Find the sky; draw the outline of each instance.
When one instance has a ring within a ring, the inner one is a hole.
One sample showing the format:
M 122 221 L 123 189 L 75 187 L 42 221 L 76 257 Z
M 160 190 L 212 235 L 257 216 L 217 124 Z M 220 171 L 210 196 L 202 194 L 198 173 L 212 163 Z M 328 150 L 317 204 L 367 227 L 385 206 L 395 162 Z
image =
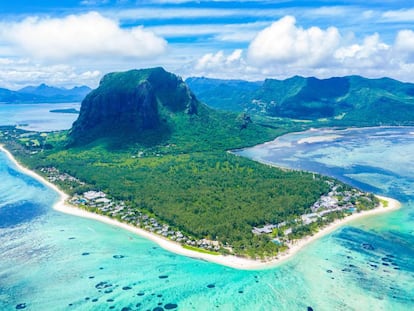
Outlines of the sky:
M 109 72 L 160 66 L 183 77 L 198 76 L 227 79 L 262 80 L 266 78 L 282 79 L 297 75 L 324 78 L 349 75 L 360 75 L 371 78 L 389 77 L 408 82 L 414 82 L 414 2 L 410 0 L 344 0 L 330 1 L 324 0 L 304 1 L 275 0 L 271 1 L 251 0 L 241 1 L 225 0 L 60 0 L 27 1 L 23 0 L 0 0 L 0 87 L 14 89 L 42 83 L 63 87 L 79 85 L 97 86 L 102 76 Z

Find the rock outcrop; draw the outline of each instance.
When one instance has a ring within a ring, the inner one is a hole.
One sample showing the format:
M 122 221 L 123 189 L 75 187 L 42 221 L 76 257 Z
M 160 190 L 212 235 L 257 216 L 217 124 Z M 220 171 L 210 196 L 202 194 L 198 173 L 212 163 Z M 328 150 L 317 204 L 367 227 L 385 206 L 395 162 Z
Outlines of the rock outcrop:
M 101 137 L 109 136 L 113 137 L 122 136 L 129 136 L 134 137 L 144 134 L 147 130 L 164 132 L 167 126 L 171 114 L 196 114 L 199 103 L 190 90 L 180 77 L 166 71 L 162 68 L 153 68 L 151 69 L 133 70 L 125 72 L 113 73 L 108 74 L 103 77 L 98 88 L 89 93 L 83 101 L 78 119 L 74 122 L 70 135 L 73 143 L 85 143 Z

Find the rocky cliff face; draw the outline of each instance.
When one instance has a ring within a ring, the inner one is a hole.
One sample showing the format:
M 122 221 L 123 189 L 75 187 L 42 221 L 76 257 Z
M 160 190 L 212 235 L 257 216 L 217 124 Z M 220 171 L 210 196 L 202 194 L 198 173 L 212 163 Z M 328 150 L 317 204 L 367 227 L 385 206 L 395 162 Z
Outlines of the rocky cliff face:
M 70 135 L 73 143 L 88 142 L 100 137 L 126 135 L 136 136 L 144 133 L 148 130 L 156 131 L 165 129 L 168 124 L 168 119 L 171 114 L 197 114 L 198 101 L 181 78 L 160 68 L 153 68 L 117 73 L 111 73 L 103 77 L 98 88 L 87 95 L 82 103 L 79 116 L 73 125 Z

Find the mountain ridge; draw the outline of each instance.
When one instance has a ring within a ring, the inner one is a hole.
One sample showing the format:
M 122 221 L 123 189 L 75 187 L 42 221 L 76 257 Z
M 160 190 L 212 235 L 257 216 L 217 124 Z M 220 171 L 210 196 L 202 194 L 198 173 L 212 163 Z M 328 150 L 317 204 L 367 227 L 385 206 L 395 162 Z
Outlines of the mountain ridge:
M 315 120 L 326 118 L 339 123 L 363 122 L 361 125 L 396 124 L 400 123 L 409 124 L 414 117 L 414 84 L 402 82 L 389 78 L 370 79 L 354 75 L 355 76 L 335 77 L 324 79 L 312 77 L 307 78 L 296 76 L 283 80 L 269 79 L 259 82 L 255 82 L 228 80 L 220 80 L 204 78 L 187 78 L 188 84 L 200 100 L 214 108 L 232 111 L 246 111 L 273 117 L 280 117 L 296 119 Z M 227 97 L 235 95 L 230 105 Z M 391 111 L 391 115 L 387 115 L 387 111 Z
M 84 86 L 76 86 L 69 89 L 50 86 L 43 83 L 37 86 L 27 86 L 15 91 L 3 88 L 0 89 L 0 102 L 9 103 L 50 103 L 73 102 L 80 102 L 91 90 L 91 88 Z

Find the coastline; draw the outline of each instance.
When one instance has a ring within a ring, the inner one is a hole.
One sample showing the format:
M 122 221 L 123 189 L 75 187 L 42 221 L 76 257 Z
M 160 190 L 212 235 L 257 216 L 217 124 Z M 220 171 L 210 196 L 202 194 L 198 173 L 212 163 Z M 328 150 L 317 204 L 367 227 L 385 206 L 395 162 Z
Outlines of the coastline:
M 52 183 L 33 171 L 21 165 L 7 149 L 0 145 L 0 151 L 4 152 L 9 159 L 15 164 L 17 168 L 25 174 L 32 177 L 58 193 L 60 198 L 53 206 L 54 209 L 60 212 L 80 217 L 87 218 L 102 222 L 129 231 L 154 242 L 164 249 L 174 253 L 192 258 L 206 261 L 241 270 L 258 270 L 274 267 L 289 259 L 305 247 L 320 238 L 332 232 L 345 224 L 357 219 L 380 214 L 396 210 L 401 206 L 400 202 L 394 199 L 376 195 L 380 200 L 384 200 L 388 202 L 388 206 L 384 207 L 382 203 L 374 209 L 353 214 L 342 219 L 336 220 L 320 230 L 315 234 L 295 241 L 289 244 L 289 249 L 270 260 L 262 261 L 239 257 L 232 255 L 214 255 L 202 253 L 183 248 L 179 243 L 167 239 L 142 229 L 116 220 L 106 216 L 93 213 L 70 205 L 65 202 L 70 197 Z

